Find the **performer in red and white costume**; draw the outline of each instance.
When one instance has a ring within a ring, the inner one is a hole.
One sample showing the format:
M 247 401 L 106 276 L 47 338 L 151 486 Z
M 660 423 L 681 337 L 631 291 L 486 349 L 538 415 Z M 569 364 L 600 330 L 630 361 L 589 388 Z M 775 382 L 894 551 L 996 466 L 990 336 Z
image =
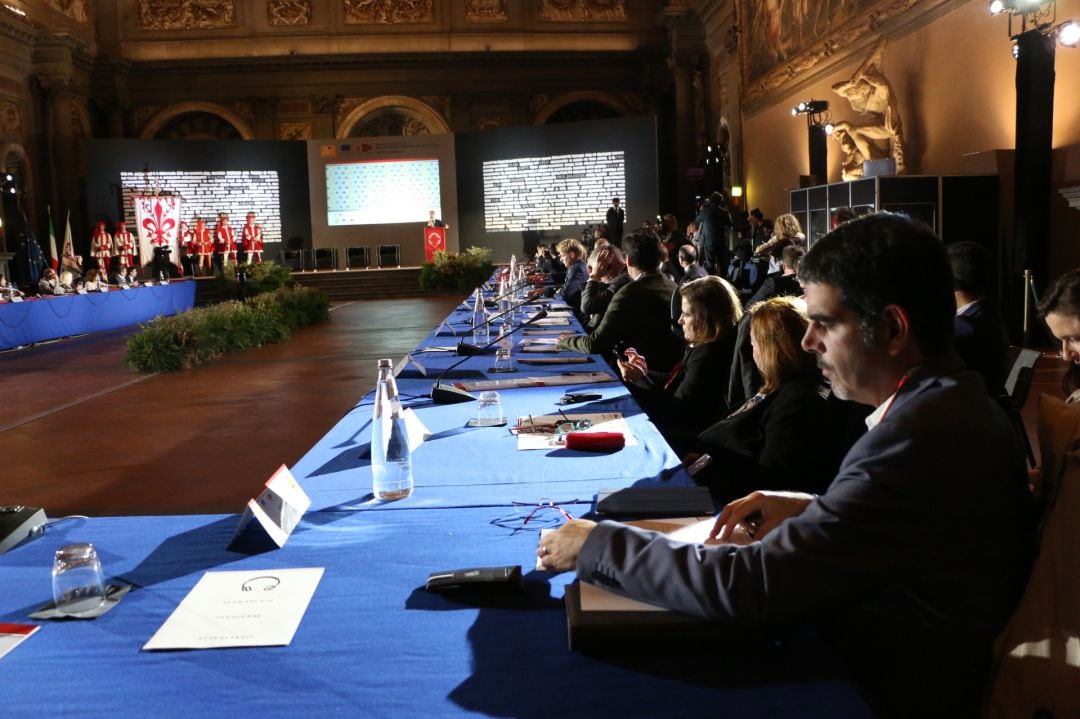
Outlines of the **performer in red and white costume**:
M 113 249 L 113 239 L 106 229 L 106 223 L 103 221 L 99 221 L 96 226 L 91 238 L 91 255 L 97 259 L 103 273 L 107 273 L 110 265 L 110 259 Z
M 113 255 L 118 257 L 120 268 L 124 269 L 135 266 L 136 246 L 136 241 L 133 235 L 127 230 L 125 221 L 119 221 L 116 230 L 113 241 Z
M 228 214 L 220 213 L 218 222 L 214 232 L 215 252 L 221 254 L 222 268 L 230 262 L 236 265 L 236 250 L 237 250 L 233 228 L 229 224 Z
M 249 212 L 246 217 L 246 223 L 242 229 L 242 247 L 246 256 L 246 263 L 250 265 L 254 262 L 262 264 L 263 238 L 263 232 L 260 225 L 255 224 L 255 212 Z
M 205 269 L 205 274 L 212 274 L 212 256 L 214 248 L 210 232 L 206 225 L 205 220 L 199 218 L 196 223 L 196 226 L 192 234 L 192 240 L 195 252 L 197 256 L 197 268 L 201 270 Z

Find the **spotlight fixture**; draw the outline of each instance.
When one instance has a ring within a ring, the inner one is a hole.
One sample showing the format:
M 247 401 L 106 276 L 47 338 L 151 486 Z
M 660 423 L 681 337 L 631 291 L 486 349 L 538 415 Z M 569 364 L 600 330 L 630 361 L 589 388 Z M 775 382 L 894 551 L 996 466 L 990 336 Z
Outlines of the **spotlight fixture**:
M 736 185 L 731 186 L 731 197 L 738 198 L 743 196 L 743 190 L 742 186 Z
M 1008 36 L 1015 41 L 1020 35 L 1034 30 L 1046 37 L 1054 39 L 1064 47 L 1075 47 L 1080 41 L 1080 25 L 1071 19 L 1057 25 L 1056 16 L 1056 0 L 991 0 L 987 9 L 992 16 L 1007 13 L 1009 19 Z M 1012 47 L 1013 58 L 1018 58 L 1019 51 L 1015 42 Z
M 824 126 L 824 130 L 827 135 L 832 135 L 835 128 L 832 122 L 826 122 Z
M 1018 42 L 1013 41 L 1011 48 L 1011 53 L 1014 59 L 1018 60 L 1019 58 L 1020 50 Z
M 829 107 L 828 101 L 822 100 L 812 100 L 800 102 L 792 109 L 792 115 L 793 117 L 799 114 L 819 114 L 825 112 Z

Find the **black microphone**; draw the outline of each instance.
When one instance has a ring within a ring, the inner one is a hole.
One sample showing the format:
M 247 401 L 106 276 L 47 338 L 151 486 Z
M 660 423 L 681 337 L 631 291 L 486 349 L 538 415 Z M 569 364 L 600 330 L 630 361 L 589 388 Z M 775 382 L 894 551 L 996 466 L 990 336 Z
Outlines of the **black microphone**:
M 476 400 L 475 396 L 466 391 L 450 385 L 442 386 L 441 382 L 444 376 L 464 362 L 470 355 L 466 355 L 450 366 L 439 375 L 432 387 L 430 395 L 431 399 L 437 404 L 458 403 Z M 493 340 L 486 345 L 478 348 L 474 354 L 481 353 L 510 335 L 546 317 L 548 311 L 542 310 L 534 316 L 517 327 Z

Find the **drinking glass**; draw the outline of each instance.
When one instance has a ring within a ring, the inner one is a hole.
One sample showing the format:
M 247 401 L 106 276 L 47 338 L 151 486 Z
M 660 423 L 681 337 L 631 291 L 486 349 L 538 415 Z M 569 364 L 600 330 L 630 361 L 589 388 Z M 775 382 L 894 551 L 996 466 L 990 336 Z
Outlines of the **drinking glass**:
M 56 551 L 52 575 L 53 595 L 57 611 L 66 615 L 78 617 L 87 615 L 102 605 L 105 600 L 104 580 L 101 565 L 97 554 L 92 544 L 80 543 L 65 546 Z
M 477 411 L 474 423 L 477 426 L 501 426 L 506 422 L 498 392 L 492 391 L 485 391 L 480 394 L 477 406 Z
M 512 363 L 511 352 L 509 349 L 501 348 L 496 351 L 495 360 L 493 371 L 498 372 L 511 372 L 515 371 Z

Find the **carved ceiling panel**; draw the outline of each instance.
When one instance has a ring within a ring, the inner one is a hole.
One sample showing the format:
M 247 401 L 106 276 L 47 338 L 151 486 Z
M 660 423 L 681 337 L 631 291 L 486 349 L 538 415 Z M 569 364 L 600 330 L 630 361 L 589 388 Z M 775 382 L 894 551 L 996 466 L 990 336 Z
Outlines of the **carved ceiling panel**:
M 628 21 L 627 0 L 537 0 L 539 18 L 544 21 L 565 22 Z
M 78 22 L 88 25 L 89 19 L 87 5 L 87 0 L 46 0 L 47 4 L 51 7 L 62 12 Z
M 430 23 L 434 22 L 434 0 L 344 0 L 344 15 L 346 24 L 401 24 Z
M 270 0 L 267 4 L 267 21 L 272 26 L 297 26 L 310 24 L 312 15 L 311 0 Z
M 236 0 L 137 0 L 138 23 L 141 30 L 174 30 L 231 28 L 237 26 Z
M 494 22 L 500 22 L 508 20 L 508 0 L 466 0 L 466 21 L 475 23 Z
M 284 140 L 307 140 L 312 139 L 312 127 L 310 122 L 299 122 L 297 123 L 281 123 L 279 130 L 279 139 Z

